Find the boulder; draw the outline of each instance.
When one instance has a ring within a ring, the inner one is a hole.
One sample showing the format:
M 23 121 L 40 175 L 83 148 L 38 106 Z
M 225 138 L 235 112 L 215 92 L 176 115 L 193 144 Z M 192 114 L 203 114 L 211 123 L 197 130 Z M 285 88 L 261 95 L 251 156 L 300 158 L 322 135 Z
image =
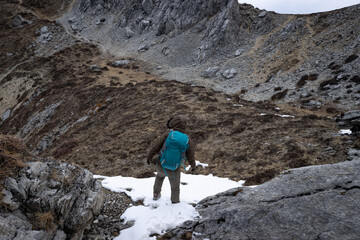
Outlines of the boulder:
M 230 68 L 232 69 L 228 69 L 223 72 L 222 71 L 222 76 L 226 78 L 226 79 L 230 79 L 234 77 L 237 73 L 237 70 L 234 68 Z
M 12 23 L 12 27 L 18 28 L 22 28 L 33 23 L 31 22 L 33 21 L 27 20 L 20 15 L 18 13 L 14 18 Z
M 148 50 L 149 49 L 148 45 L 140 45 L 138 49 L 139 52 L 144 52 Z
M 217 66 L 213 67 L 210 67 L 206 69 L 202 72 L 201 76 L 205 78 L 212 78 L 216 76 L 216 73 L 221 69 Z
M 87 170 L 76 167 L 66 163 L 57 163 L 49 161 L 45 162 L 29 162 L 25 168 L 21 170 L 17 177 L 5 179 L 3 192 L 4 196 L 1 202 L 9 211 L 6 213 L 0 213 L 0 239 L 56 239 L 60 240 L 69 239 L 81 239 L 84 231 L 92 222 L 94 218 L 100 211 L 103 201 L 103 192 L 100 181 L 93 179 L 92 173 Z M 38 226 L 35 232 L 31 225 Z M 47 231 L 38 230 L 43 228 Z
M 192 239 L 234 239 L 238 240 L 245 239 L 357 239 L 360 234 L 360 210 L 358 206 L 360 198 L 360 159 L 331 165 L 311 166 L 284 171 L 280 176 L 254 188 L 250 187 L 237 188 L 205 199 L 198 204 L 197 209 L 201 216 L 198 220 L 186 222 L 181 226 L 166 234 L 172 239 L 180 239 L 187 235 L 192 234 Z
M 130 38 L 134 36 L 135 34 L 134 30 L 133 32 L 128 26 L 127 28 L 126 26 L 125 31 L 127 38 Z
M 147 15 L 151 14 L 153 8 L 153 4 L 152 0 L 143 0 L 142 3 L 143 10 L 144 10 Z

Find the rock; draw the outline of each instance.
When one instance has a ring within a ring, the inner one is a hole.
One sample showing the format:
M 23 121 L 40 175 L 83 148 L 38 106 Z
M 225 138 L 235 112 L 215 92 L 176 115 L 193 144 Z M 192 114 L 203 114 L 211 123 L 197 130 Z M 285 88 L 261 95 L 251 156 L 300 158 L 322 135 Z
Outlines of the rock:
M 127 28 L 126 26 L 125 31 L 127 38 L 130 38 L 134 36 L 135 34 L 134 30 L 133 32 L 128 26 Z
M 213 67 L 210 67 L 205 70 L 202 72 L 201 76 L 205 78 L 212 78 L 216 76 L 216 73 L 221 69 L 217 66 Z
M 75 23 L 76 21 L 76 17 L 72 17 L 68 19 L 68 22 L 71 23 Z
M 349 111 L 345 113 L 344 114 L 341 118 L 341 120 L 345 121 L 350 120 L 356 119 L 359 118 L 360 120 L 360 110 L 352 110 L 354 111 Z
M 50 32 L 49 31 L 48 27 L 47 26 L 43 26 L 40 30 L 40 33 L 43 34 Z
M 199 220 L 187 223 L 171 231 L 172 239 L 180 239 L 186 232 L 197 232 L 195 239 L 203 239 L 207 238 L 216 239 L 356 239 L 360 234 L 360 210 L 357 206 L 360 195 L 360 160 L 354 160 L 334 164 L 304 167 L 285 171 L 278 177 L 254 188 L 246 187 L 233 189 L 205 199 L 198 203 L 197 209 L 201 216 Z
M 13 195 L 13 196 L 22 201 L 26 200 L 27 199 L 27 195 L 25 190 L 27 186 L 20 185 L 20 187 L 14 178 L 6 178 L 4 182 L 6 189 L 10 190 Z
M 232 69 L 228 69 L 223 72 L 222 71 L 222 76 L 226 78 L 226 79 L 230 79 L 234 77 L 237 73 L 237 70 L 234 68 L 230 68 Z
M 163 48 L 162 53 L 166 56 L 168 56 L 171 52 L 168 47 L 164 47 L 166 48 Z
M 56 234 L 53 239 L 54 240 L 66 240 L 66 235 L 63 231 L 59 230 L 56 232 Z
M 60 101 L 54 103 L 47 107 L 42 111 L 38 113 L 32 114 L 34 115 L 30 117 L 25 125 L 19 132 L 21 137 L 24 137 L 35 130 L 40 128 L 50 121 L 51 116 L 55 113 L 55 109 L 59 106 L 61 105 L 62 101 Z
M 118 60 L 113 62 L 112 63 L 111 61 L 110 66 L 117 67 L 122 67 L 126 66 L 130 64 L 130 61 L 128 60 Z
M 139 52 L 144 52 L 148 50 L 150 48 L 146 45 L 140 45 L 138 49 Z
M 3 190 L 2 192 L 3 194 L 2 203 L 6 205 L 6 206 L 9 210 L 13 211 L 19 208 L 20 207 L 20 203 L 15 200 L 11 192 L 7 190 Z
M 263 18 L 267 15 L 267 11 L 263 11 L 259 13 L 258 17 Z
M 33 21 L 27 20 L 20 15 L 18 13 L 14 18 L 13 20 L 12 27 L 18 28 L 22 28 L 26 26 L 27 25 L 33 24 L 32 23 L 32 22 Z
M 352 148 L 350 148 L 347 155 L 347 159 L 350 161 L 356 160 L 360 160 L 360 150 Z
M 141 30 L 146 30 L 151 24 L 152 23 L 148 20 L 142 20 L 139 24 Z
M 153 9 L 153 4 L 152 0 L 143 0 L 142 3 L 142 7 L 147 15 L 150 15 Z
M 100 25 L 105 23 L 104 22 L 107 20 L 104 18 L 100 18 L 102 19 L 97 20 L 96 25 Z
M 235 57 L 239 56 L 243 54 L 244 50 L 238 49 L 237 51 L 236 49 L 235 56 Z
M 38 41 L 45 44 L 46 43 L 47 43 L 53 40 L 53 35 L 50 33 L 43 33 L 45 34 L 41 34 L 38 38 Z
M 90 65 L 90 70 L 93 72 L 102 72 L 101 66 L 100 68 L 98 65 Z
M 91 173 L 87 170 L 78 168 L 66 163 L 57 163 L 49 161 L 47 162 L 31 162 L 27 163 L 28 167 L 21 170 L 17 177 L 5 179 L 2 203 L 6 205 L 10 212 L 6 213 L 0 212 L 0 239 L 13 239 L 14 235 L 18 239 L 56 239 L 60 240 L 71 239 L 82 239 L 84 229 L 92 223 L 95 215 L 99 214 L 103 201 L 103 191 L 100 182 L 94 179 Z M 40 224 L 35 216 L 41 214 L 47 214 L 49 222 L 53 217 L 54 221 L 50 223 L 52 227 L 47 232 L 42 230 L 34 231 L 31 224 Z M 20 210 L 24 213 L 21 213 L 22 218 L 19 220 L 15 212 Z M 11 223 L 11 226 L 6 225 L 7 222 Z M 52 215 L 56 212 L 56 216 Z M 6 222 L 2 221 L 6 218 Z
M 75 32 L 77 32 L 79 29 L 77 25 L 76 24 L 72 24 L 74 25 L 71 25 L 71 29 Z
M 18 212 L 14 212 L 13 214 L 6 213 L 0 214 L 0 239 L 14 239 L 18 233 L 20 233 L 27 230 L 31 230 L 32 226 L 30 222 L 27 221 L 25 216 Z
M 11 109 L 7 109 L 3 114 L 1 118 L 2 121 L 4 122 L 5 121 L 10 117 L 11 113 Z

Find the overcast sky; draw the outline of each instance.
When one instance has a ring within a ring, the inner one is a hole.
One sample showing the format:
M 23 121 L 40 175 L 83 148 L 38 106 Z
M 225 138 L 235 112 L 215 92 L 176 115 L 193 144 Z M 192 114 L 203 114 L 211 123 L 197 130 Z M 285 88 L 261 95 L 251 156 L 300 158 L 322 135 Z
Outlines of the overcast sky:
M 360 3 L 360 0 L 239 0 L 239 3 L 248 3 L 260 9 L 264 9 L 270 11 L 274 11 L 278 13 L 303 14 L 328 11 L 345 7 L 353 5 Z

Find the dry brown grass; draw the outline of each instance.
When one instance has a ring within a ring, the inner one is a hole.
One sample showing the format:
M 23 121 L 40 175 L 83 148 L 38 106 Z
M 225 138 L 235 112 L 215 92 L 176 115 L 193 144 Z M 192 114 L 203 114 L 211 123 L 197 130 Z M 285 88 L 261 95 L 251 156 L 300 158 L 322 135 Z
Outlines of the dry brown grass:
M 35 216 L 35 222 L 34 224 L 35 228 L 39 229 L 43 229 L 47 231 L 48 232 L 54 228 L 54 224 L 55 218 L 52 212 L 48 211 L 50 212 L 46 212 L 36 213 Z
M 25 162 L 30 160 L 31 156 L 27 150 L 21 139 L 14 136 L 0 135 L 0 201 L 2 198 L 3 180 L 16 174 L 17 174 L 20 169 L 26 166 Z

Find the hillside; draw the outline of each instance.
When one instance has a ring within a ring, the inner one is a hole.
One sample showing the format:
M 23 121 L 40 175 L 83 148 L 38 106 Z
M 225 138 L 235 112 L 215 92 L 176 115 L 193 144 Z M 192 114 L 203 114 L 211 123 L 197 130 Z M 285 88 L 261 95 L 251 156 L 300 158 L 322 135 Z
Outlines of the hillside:
M 12 1 L 0 1 L 0 134 L 17 136 L 22 139 L 32 155 L 56 162 L 66 162 L 100 175 L 145 178 L 154 176 L 154 168 L 146 165 L 146 158 L 150 145 L 167 130 L 165 124 L 170 117 L 181 113 L 188 118 L 188 133 L 196 144 L 195 159 L 208 164 L 207 168 L 198 169 L 197 174 L 211 174 L 237 181 L 246 180 L 244 185 L 257 185 L 269 181 L 285 170 L 313 165 L 332 164 L 356 159 L 360 157 L 359 124 L 360 112 L 347 112 L 359 109 L 360 93 L 359 45 L 360 5 L 325 13 L 306 15 L 283 15 L 258 9 L 232 0 L 220 1 L 160 1 L 156 0 L 130 1 L 115 0 L 109 1 L 62 0 L 42 1 L 32 0 Z M 104 200 L 121 199 L 121 212 L 130 199 L 107 191 Z M 119 218 L 119 214 L 104 207 L 101 212 Z M 110 223 L 102 228 L 112 232 L 115 225 Z M 353 131 L 339 132 L 339 126 Z

